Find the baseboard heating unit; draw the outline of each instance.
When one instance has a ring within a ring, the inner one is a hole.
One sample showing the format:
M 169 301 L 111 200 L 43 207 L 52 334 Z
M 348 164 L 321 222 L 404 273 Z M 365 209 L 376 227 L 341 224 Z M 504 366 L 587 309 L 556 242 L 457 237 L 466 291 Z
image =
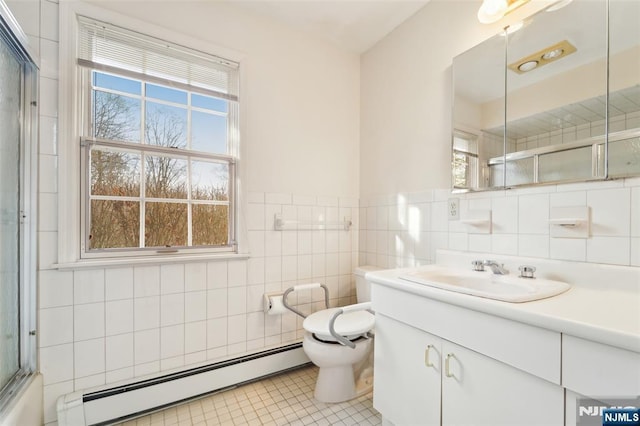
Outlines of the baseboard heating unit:
M 57 402 L 58 426 L 107 425 L 135 415 L 140 415 L 187 400 L 210 393 L 222 390 L 309 363 L 300 343 L 289 345 L 241 357 L 124 385 L 92 392 L 77 392 L 61 396 Z

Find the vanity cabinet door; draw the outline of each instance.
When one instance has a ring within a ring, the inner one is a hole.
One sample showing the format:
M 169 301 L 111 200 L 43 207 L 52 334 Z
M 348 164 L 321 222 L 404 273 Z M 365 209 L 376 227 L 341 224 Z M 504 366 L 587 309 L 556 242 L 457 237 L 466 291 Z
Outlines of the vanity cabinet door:
M 551 426 L 564 424 L 564 393 L 561 387 L 463 347 L 443 340 L 442 351 L 443 366 L 442 381 L 442 425 L 540 425 Z
M 409 425 L 440 425 L 441 375 L 441 339 L 425 332 L 377 313 L 376 320 L 374 366 L 374 406 L 385 418 L 397 426 Z

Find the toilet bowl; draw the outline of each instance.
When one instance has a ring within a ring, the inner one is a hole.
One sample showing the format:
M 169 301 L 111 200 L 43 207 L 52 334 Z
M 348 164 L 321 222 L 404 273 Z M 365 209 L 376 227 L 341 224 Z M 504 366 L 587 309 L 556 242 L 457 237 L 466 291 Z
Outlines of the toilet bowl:
M 307 316 L 303 322 L 305 333 L 303 340 L 303 348 L 308 357 L 319 369 L 314 395 L 315 399 L 322 402 L 333 403 L 349 400 L 371 391 L 373 382 L 373 330 L 375 322 L 375 316 L 367 310 L 370 306 L 370 293 L 369 284 L 364 277 L 367 272 L 378 268 L 366 266 L 357 268 L 354 272 L 356 277 L 356 291 L 358 304 L 346 307 L 325 309 Z M 332 325 L 334 334 L 330 330 Z

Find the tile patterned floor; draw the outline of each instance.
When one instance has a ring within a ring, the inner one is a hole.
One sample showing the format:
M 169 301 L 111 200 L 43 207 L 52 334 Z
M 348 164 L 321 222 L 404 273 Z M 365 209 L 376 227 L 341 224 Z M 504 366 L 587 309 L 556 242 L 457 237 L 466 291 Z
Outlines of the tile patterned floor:
M 350 401 L 336 404 L 325 404 L 317 401 L 312 397 L 318 369 L 314 366 L 309 366 L 220 393 L 215 394 L 123 423 L 119 426 L 167 426 L 174 425 L 179 426 L 192 425 L 197 426 L 230 425 L 381 425 L 381 415 L 373 408 L 371 393 Z

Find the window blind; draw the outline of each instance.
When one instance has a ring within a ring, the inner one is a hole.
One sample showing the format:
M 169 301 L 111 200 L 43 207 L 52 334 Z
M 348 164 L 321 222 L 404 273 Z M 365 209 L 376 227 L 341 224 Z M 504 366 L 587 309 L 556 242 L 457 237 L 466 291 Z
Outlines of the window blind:
M 79 66 L 127 75 L 133 78 L 153 82 L 234 101 L 238 101 L 238 63 L 181 46 L 90 18 L 78 16 L 77 58 Z

